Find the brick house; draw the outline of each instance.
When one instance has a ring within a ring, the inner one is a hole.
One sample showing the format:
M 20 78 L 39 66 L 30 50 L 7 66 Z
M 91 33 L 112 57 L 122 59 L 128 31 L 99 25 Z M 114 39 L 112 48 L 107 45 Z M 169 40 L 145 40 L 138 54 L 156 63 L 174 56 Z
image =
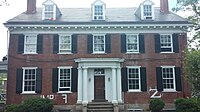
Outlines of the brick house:
M 124 111 L 132 109 L 147 109 L 150 98 L 162 98 L 166 104 L 166 108 L 171 108 L 176 98 L 181 97 L 186 97 L 190 96 L 190 92 L 188 84 L 183 78 L 182 66 L 181 61 L 184 55 L 183 51 L 187 44 L 187 36 L 185 30 L 190 23 L 183 18 L 169 11 L 168 6 L 168 0 L 160 0 L 160 7 L 154 7 L 154 3 L 150 0 L 146 0 L 137 7 L 125 8 L 106 8 L 106 4 L 100 0 L 96 0 L 91 6 L 91 8 L 60 8 L 51 0 L 46 0 L 43 4 L 43 8 L 36 8 L 36 0 L 27 0 L 27 11 L 9 20 L 4 24 L 9 30 L 10 36 L 8 60 L 8 73 L 7 104 L 19 103 L 28 97 L 37 96 L 50 98 L 54 101 L 56 109 L 69 109 L 73 111 L 86 111 L 90 109 L 88 105 L 92 104 L 92 102 L 104 102 L 112 105 L 115 112 L 120 111 Z M 156 91 L 157 95 L 153 95 Z

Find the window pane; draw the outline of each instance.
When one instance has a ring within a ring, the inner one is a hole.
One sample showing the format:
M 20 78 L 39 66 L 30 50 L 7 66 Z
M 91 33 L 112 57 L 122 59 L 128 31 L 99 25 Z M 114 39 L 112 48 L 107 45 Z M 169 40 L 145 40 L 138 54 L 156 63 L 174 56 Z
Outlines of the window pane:
M 160 38 L 161 51 L 164 52 L 172 52 L 172 47 L 173 47 L 172 43 L 172 39 L 171 35 L 161 35 Z
M 150 5 L 146 5 L 142 6 L 144 7 L 144 16 L 152 16 L 152 6 Z
M 101 5 L 96 5 L 95 8 L 94 15 L 101 15 L 99 16 L 103 15 L 103 6 Z
M 71 74 L 70 76 L 71 72 L 70 74 L 70 69 L 66 68 L 67 69 L 63 68 L 60 68 L 59 71 L 59 91 L 66 91 L 67 89 L 67 91 L 71 90 L 66 88 L 71 88 L 71 84 L 70 86 L 71 80 L 71 76 L 70 78 Z
M 105 50 L 104 46 L 105 48 L 105 37 L 103 36 L 94 36 L 94 40 L 93 44 L 94 48 L 93 47 L 95 53 L 96 52 L 104 52 Z
M 55 6 L 51 5 L 45 5 L 45 12 L 44 13 L 45 19 L 52 19 L 54 14 L 54 8 L 53 7 Z
M 174 74 L 173 69 L 175 68 L 162 68 L 163 83 L 163 88 L 166 89 L 174 89 L 174 82 L 175 78 L 174 80 Z
M 127 52 L 138 52 L 139 49 L 138 46 L 139 43 L 137 35 L 127 35 L 127 41 L 126 39 L 127 48 Z
M 71 36 L 60 36 L 59 39 L 59 51 L 60 53 L 64 53 L 71 52 Z
M 28 53 L 36 53 L 37 43 L 37 36 L 33 35 L 26 35 L 25 40 L 25 44 L 24 42 L 25 48 L 25 52 Z
M 129 90 L 137 90 L 141 88 L 139 88 L 140 86 L 140 77 L 139 68 L 129 68 L 128 71 L 128 80 Z
M 45 11 L 53 11 L 53 5 L 45 5 Z
M 35 91 L 36 83 L 36 69 L 24 69 L 24 73 L 23 78 L 24 76 L 23 80 L 23 84 L 24 86 L 23 91 L 26 92 L 34 92 Z

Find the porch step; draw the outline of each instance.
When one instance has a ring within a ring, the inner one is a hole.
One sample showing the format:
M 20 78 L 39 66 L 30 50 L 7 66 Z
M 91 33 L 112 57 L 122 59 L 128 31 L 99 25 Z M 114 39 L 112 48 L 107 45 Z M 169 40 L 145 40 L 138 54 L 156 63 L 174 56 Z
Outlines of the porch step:
M 113 105 L 112 103 L 106 102 L 92 102 L 88 104 L 87 107 L 87 112 L 114 112 Z

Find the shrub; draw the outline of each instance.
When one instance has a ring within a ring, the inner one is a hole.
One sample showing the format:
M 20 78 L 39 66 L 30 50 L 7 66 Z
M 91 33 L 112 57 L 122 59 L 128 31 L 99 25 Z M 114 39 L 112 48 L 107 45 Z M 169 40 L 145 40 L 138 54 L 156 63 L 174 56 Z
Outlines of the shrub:
M 176 100 L 175 103 L 176 108 L 176 112 L 199 112 L 200 110 L 200 98 L 190 98 L 186 99 L 182 98 L 180 98 Z
M 159 112 L 163 109 L 165 105 L 164 101 L 158 98 L 154 99 L 151 99 L 150 102 L 149 109 L 153 112 Z
M 10 105 L 6 106 L 6 112 L 23 112 L 23 109 L 21 105 L 11 104 L 13 105 Z
M 25 101 L 18 105 L 10 105 L 6 107 L 6 112 L 51 112 L 53 108 L 53 102 L 49 99 L 44 99 L 37 97 L 39 98 L 31 98 L 24 100 Z

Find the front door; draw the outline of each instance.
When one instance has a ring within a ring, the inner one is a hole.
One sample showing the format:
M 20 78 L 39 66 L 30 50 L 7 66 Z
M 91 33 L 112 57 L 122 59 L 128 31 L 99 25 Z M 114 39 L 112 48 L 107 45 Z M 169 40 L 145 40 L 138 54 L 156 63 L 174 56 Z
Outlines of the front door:
M 105 76 L 94 76 L 94 99 L 97 100 L 101 100 L 105 99 Z

